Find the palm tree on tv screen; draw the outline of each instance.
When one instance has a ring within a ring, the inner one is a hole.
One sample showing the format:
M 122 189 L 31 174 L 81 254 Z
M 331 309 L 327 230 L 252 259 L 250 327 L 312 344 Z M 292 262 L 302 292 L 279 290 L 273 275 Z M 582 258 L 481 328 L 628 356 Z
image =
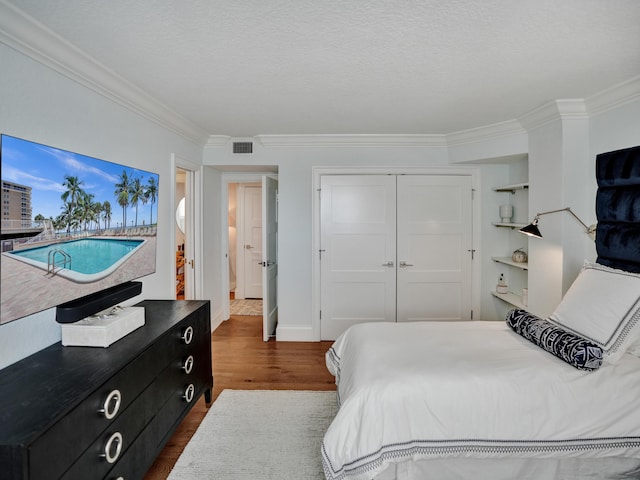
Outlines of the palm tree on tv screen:
M 104 225 L 105 229 L 111 228 L 110 227 L 110 223 L 112 215 L 110 202 L 107 200 L 105 200 L 102 205 L 102 218 L 104 222 Z
M 135 178 L 132 183 L 130 191 L 131 195 L 130 202 L 132 206 L 135 206 L 135 225 L 137 228 L 138 214 L 138 203 L 144 200 L 144 188 L 141 182 L 140 178 Z
M 127 223 L 126 213 L 126 209 L 129 204 L 129 198 L 131 186 L 131 182 L 125 170 L 123 170 L 122 174 L 119 175 L 120 182 L 115 184 L 116 188 L 114 192 L 118 203 L 123 209 L 123 228 L 126 228 Z
M 83 193 L 78 197 L 78 202 L 76 207 L 75 212 L 80 224 L 82 225 L 84 231 L 88 231 L 89 224 L 95 220 L 95 210 L 94 195 L 85 192 L 81 192 Z
M 61 196 L 61 198 L 65 203 L 69 203 L 72 210 L 77 205 L 78 199 L 83 193 L 82 185 L 85 183 L 76 176 L 66 175 L 64 177 L 63 185 L 66 189 Z
M 100 222 L 101 216 L 103 209 L 103 204 L 100 202 L 95 202 L 93 205 L 93 221 L 95 222 L 96 226 L 96 230 L 100 230 Z
M 148 180 L 145 191 L 143 203 L 146 204 L 148 201 L 151 205 L 150 212 L 150 225 L 154 224 L 153 223 L 153 206 L 157 199 L 157 194 L 158 186 L 155 177 L 151 176 Z

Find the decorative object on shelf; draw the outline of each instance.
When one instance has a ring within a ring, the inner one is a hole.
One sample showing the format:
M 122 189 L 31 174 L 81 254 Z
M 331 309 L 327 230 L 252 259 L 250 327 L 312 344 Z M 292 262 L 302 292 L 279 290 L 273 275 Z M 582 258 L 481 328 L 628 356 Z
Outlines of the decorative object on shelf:
M 570 207 L 545 212 L 537 213 L 532 223 L 518 230 L 522 233 L 533 237 L 542 238 L 542 234 L 540 232 L 538 228 L 539 217 L 545 215 L 559 212 L 566 211 L 572 215 L 584 228 L 586 234 L 593 240 L 595 240 L 596 225 L 587 226 L 571 209 Z
M 510 223 L 513 216 L 513 206 L 509 204 L 504 204 L 506 205 L 501 205 L 499 209 L 501 220 L 504 223 Z
M 528 288 L 523 288 L 522 291 L 522 303 L 524 306 L 528 306 Z
M 501 273 L 496 287 L 496 292 L 504 294 L 508 293 L 508 286 L 505 281 L 504 278 L 504 274 Z
M 522 249 L 518 249 L 513 252 L 512 256 L 512 260 L 517 263 L 526 263 L 528 260 L 528 256 L 526 252 Z

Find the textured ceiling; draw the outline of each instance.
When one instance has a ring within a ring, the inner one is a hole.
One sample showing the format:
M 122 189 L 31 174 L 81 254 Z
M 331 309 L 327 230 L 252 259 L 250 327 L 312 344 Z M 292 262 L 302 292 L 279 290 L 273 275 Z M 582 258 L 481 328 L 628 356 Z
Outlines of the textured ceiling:
M 7 0 L 98 61 L 211 134 L 245 137 L 261 134 L 445 134 L 514 119 L 551 100 L 563 98 L 585 98 L 640 74 L 640 0 L 352 0 L 106 0 Z

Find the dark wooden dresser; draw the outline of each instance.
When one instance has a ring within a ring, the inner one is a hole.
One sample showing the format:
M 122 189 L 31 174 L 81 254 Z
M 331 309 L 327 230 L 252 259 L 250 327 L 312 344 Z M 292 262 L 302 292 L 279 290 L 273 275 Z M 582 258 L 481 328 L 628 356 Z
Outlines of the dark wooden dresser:
M 202 394 L 210 405 L 213 383 L 211 359 L 210 306 L 209 301 L 179 301 L 149 300 L 136 305 L 145 307 L 145 325 L 107 348 L 69 347 L 55 344 L 0 371 L 0 478 L 4 480 L 25 479 L 36 480 L 69 479 L 91 480 L 95 479 L 130 480 L 142 478 L 178 425 Z

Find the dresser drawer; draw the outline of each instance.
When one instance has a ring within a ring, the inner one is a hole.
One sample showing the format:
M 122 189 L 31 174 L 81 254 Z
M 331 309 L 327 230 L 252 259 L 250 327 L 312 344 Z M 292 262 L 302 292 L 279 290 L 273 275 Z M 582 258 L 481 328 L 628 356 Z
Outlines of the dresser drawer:
M 116 480 L 120 478 L 127 480 L 142 478 L 184 417 L 203 393 L 203 389 L 197 392 L 192 401 L 188 404 L 183 397 L 184 391 L 180 389 L 175 389 L 169 400 L 163 405 L 154 418 L 141 433 L 134 443 L 125 453 L 105 478 L 109 480 Z
M 152 418 L 154 411 L 152 407 L 153 395 L 147 394 L 141 396 L 126 410 L 105 430 L 95 439 L 65 474 L 60 478 L 64 480 L 79 480 L 104 478 L 118 460 L 135 441 L 139 434 Z
M 102 433 L 63 476 L 62 480 L 83 480 L 89 478 L 102 478 L 116 465 L 120 462 L 120 458 L 128 455 L 129 449 L 139 442 L 138 438 L 140 434 L 163 407 L 168 399 L 176 397 L 182 398 L 185 394 L 186 389 L 184 384 L 189 375 L 185 373 L 181 362 L 172 361 L 168 367 L 160 373 L 150 386 Z M 183 398 L 183 404 L 186 408 L 188 404 Z M 111 462 L 107 461 L 107 457 L 111 457 Z
M 30 450 L 31 478 L 35 480 L 58 478 L 85 450 L 88 444 L 93 443 L 105 430 L 113 428 L 113 424 L 119 417 L 140 394 L 146 388 L 150 385 L 168 364 L 177 364 L 177 358 L 181 357 L 185 347 L 182 337 L 187 327 L 178 325 L 169 331 L 158 341 L 108 381 L 84 402 L 62 419 L 33 444 Z M 64 445 L 55 439 L 66 438 Z
M 48 480 L 59 477 L 82 453 L 89 443 L 93 442 L 105 429 L 109 428 L 150 383 L 154 380 L 159 367 L 158 356 L 164 356 L 162 349 L 155 345 L 148 349 L 116 375 L 107 381 L 100 389 L 89 396 L 86 400 L 56 423 L 43 435 L 30 446 L 29 457 L 31 478 L 35 480 Z M 60 437 L 66 439 L 64 443 L 59 442 Z

